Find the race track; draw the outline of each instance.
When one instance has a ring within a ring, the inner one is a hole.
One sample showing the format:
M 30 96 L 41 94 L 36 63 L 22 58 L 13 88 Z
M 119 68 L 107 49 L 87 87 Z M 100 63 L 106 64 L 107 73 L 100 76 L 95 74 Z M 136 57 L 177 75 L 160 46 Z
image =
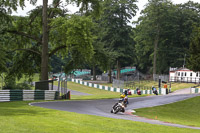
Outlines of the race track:
M 158 124 L 162 125 L 178 127 L 182 128 L 186 128 L 199 129 L 200 131 L 200 127 L 195 127 L 187 126 L 176 124 L 169 123 L 156 120 L 153 120 L 136 116 L 131 114 L 132 109 L 136 109 L 140 108 L 156 106 L 171 103 L 182 100 L 197 96 L 200 96 L 200 94 L 183 94 L 181 95 L 174 95 L 154 96 L 143 97 L 133 98 L 129 98 L 129 103 L 125 113 L 112 114 L 110 111 L 112 107 L 118 100 L 119 99 L 113 99 L 95 100 L 91 100 L 71 101 L 59 101 L 51 102 L 35 103 L 31 103 L 31 105 L 36 106 L 52 109 L 60 110 L 65 111 L 74 112 L 82 114 L 96 115 L 99 116 L 114 118 L 119 119 L 123 119 L 135 121 L 144 122 L 152 124 Z

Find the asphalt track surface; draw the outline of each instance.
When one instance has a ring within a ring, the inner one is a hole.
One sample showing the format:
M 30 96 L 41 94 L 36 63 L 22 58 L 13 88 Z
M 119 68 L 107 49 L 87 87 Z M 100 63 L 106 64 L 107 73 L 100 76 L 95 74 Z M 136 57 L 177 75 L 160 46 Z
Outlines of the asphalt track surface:
M 136 116 L 131 113 L 132 109 L 136 109 L 140 108 L 157 106 L 171 103 L 184 100 L 190 98 L 197 96 L 200 96 L 200 94 L 180 94 L 178 95 L 151 96 L 145 97 L 129 98 L 129 103 L 127 108 L 126 109 L 125 113 L 120 113 L 114 114 L 110 113 L 112 107 L 118 100 L 119 99 L 114 99 L 94 100 L 90 100 L 70 101 L 59 101 L 49 102 L 35 103 L 31 103 L 31 105 L 46 108 L 60 110 L 65 111 L 74 112 L 82 114 L 86 114 L 100 116 L 118 119 L 122 119 L 135 121 L 148 123 L 152 124 L 156 124 L 184 128 L 199 129 L 200 131 L 200 127 L 195 127 L 182 125 L 165 122 L 157 120 L 154 120 Z

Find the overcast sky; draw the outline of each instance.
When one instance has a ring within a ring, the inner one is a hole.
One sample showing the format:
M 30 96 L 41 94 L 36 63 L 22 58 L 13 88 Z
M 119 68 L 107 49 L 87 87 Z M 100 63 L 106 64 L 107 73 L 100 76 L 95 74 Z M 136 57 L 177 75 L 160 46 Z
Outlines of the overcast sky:
M 30 2 L 28 1 L 27 0 L 25 5 L 27 6 L 23 9 L 25 10 L 23 10 L 20 8 L 18 8 L 17 12 L 13 12 L 13 15 L 17 15 L 21 16 L 19 15 L 23 16 L 27 15 L 27 12 L 35 8 L 35 6 L 30 5 Z M 140 16 L 140 12 L 143 8 L 144 9 L 145 4 L 147 4 L 148 0 L 138 0 L 138 2 L 136 3 L 139 9 L 137 12 L 137 14 L 134 18 L 134 20 L 138 20 L 136 19 Z M 69 9 L 71 13 L 73 13 L 79 10 L 78 9 L 76 6 L 69 5 L 68 7 L 68 11 Z M 172 0 L 173 3 L 176 4 L 184 3 L 190 0 Z M 42 5 L 42 0 L 38 0 L 37 5 L 38 7 L 38 5 Z M 200 0 L 191 0 L 191 1 L 200 3 Z M 53 3 L 52 2 L 52 0 L 49 0 L 49 4 Z

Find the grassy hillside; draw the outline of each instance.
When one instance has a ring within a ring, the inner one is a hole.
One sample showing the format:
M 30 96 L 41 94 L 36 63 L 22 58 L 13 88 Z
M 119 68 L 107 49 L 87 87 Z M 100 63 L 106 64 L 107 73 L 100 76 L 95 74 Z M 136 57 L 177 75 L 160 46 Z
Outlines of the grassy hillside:
M 171 104 L 164 105 L 156 107 L 146 108 L 140 109 L 136 109 L 136 115 L 143 116 L 152 119 L 157 119 L 162 121 L 174 123 L 181 124 L 185 125 L 194 126 L 200 127 L 200 96 L 197 97 L 182 101 Z

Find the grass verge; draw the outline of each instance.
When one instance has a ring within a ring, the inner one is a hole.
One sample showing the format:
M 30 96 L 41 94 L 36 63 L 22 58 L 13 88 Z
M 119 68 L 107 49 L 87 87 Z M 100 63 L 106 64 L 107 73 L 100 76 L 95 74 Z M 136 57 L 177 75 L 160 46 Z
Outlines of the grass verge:
M 157 89 L 158 85 L 158 82 L 152 81 L 143 81 L 139 82 L 135 82 L 134 85 L 130 86 L 125 86 L 125 88 L 136 89 L 138 87 L 142 89 L 151 89 L 152 86 L 155 86 Z M 171 91 L 175 91 L 180 89 L 189 88 L 196 85 L 197 84 L 191 83 L 171 83 Z M 101 83 L 101 85 L 109 86 L 112 87 L 112 83 Z M 169 89 L 169 84 L 168 87 Z
M 29 106 L 27 101 L 21 101 L 19 102 L 8 102 L 0 103 L 0 125 L 1 133 L 56 133 L 54 132 L 63 133 L 102 133 L 120 133 L 124 132 L 129 133 L 153 133 L 157 132 L 168 133 L 178 133 L 176 132 L 187 133 L 191 132 L 194 133 L 198 133 L 200 130 L 186 129 L 182 128 L 170 127 L 159 125 L 154 125 L 145 123 L 137 122 L 126 120 L 115 119 L 96 116 L 79 114 L 75 113 L 68 112 L 42 108 L 39 107 Z
M 198 96 L 190 99 L 174 103 L 160 106 L 147 108 L 140 109 L 136 109 L 136 115 L 142 116 L 145 117 L 152 119 L 156 119 L 167 122 L 180 124 L 185 125 L 200 127 L 200 96 Z
M 81 95 L 72 95 L 72 99 L 102 99 L 115 98 L 119 98 L 120 94 L 119 92 L 113 92 L 99 89 L 91 87 L 90 87 L 76 83 L 72 82 L 68 82 L 68 88 L 73 90 L 85 93 L 92 94 L 90 95 L 83 95 L 85 96 Z M 131 97 L 138 97 L 138 95 L 131 95 L 133 96 L 128 96 Z M 141 95 L 144 96 L 148 96 L 146 95 Z

